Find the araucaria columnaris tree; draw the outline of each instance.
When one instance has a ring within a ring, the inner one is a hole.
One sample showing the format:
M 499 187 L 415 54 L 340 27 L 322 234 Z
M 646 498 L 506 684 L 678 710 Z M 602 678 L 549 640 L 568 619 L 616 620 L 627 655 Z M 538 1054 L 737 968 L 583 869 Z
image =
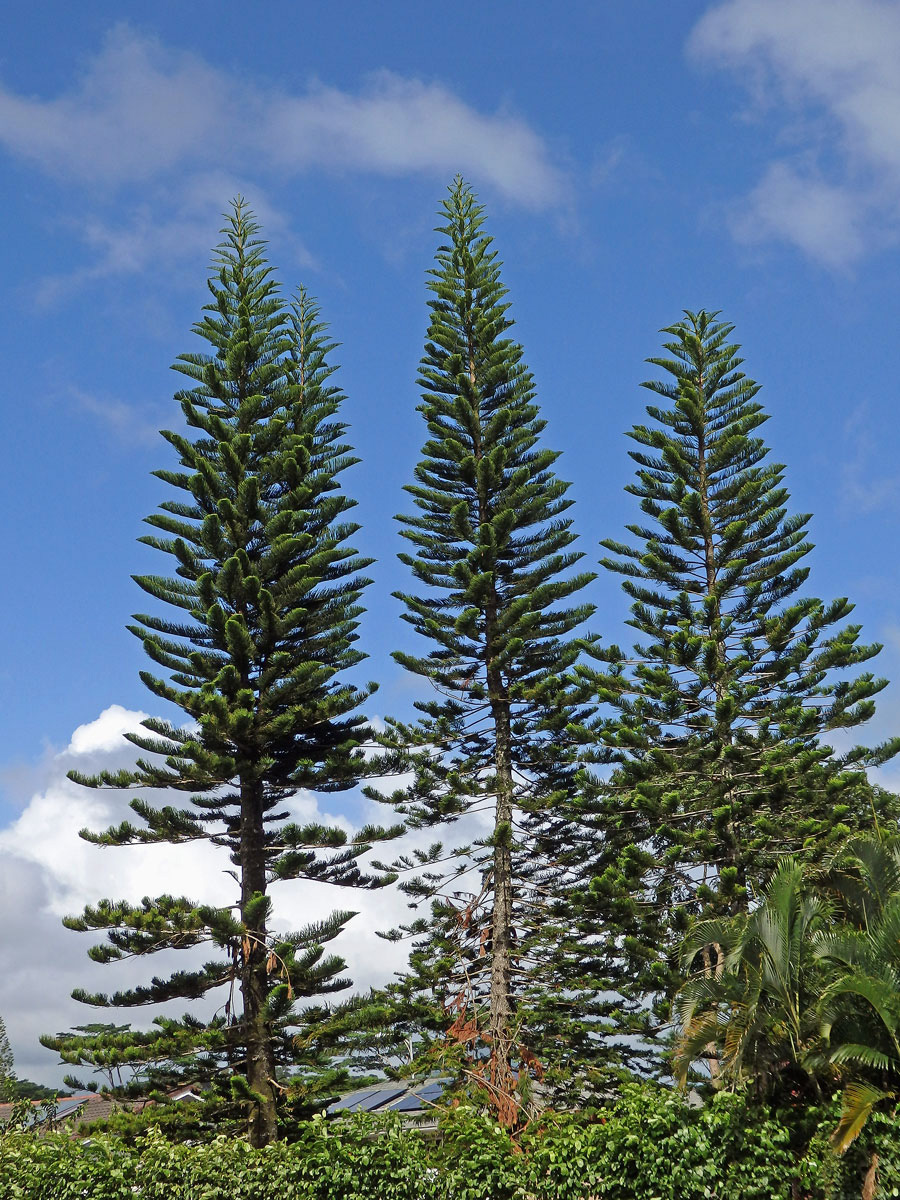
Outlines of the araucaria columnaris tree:
M 351 843 L 337 828 L 299 825 L 289 819 L 290 798 L 297 790 L 330 791 L 351 787 L 366 771 L 361 746 L 369 731 L 357 708 L 367 695 L 342 678 L 363 657 L 354 646 L 364 562 L 347 543 L 358 528 L 345 519 L 353 503 L 340 489 L 336 478 L 352 462 L 337 413 L 343 395 L 330 381 L 329 343 L 315 306 L 302 291 L 292 306 L 281 299 L 252 215 L 238 199 L 227 223 L 209 284 L 212 298 L 195 330 L 210 352 L 181 355 L 175 366 L 193 385 L 177 395 L 189 432 L 164 432 L 181 465 L 155 472 L 176 494 L 147 519 L 156 532 L 141 539 L 169 557 L 173 574 L 138 576 L 137 583 L 162 608 L 136 617 L 133 628 L 157 670 L 141 673 L 151 694 L 183 711 L 187 725 L 151 718 L 131 741 L 144 755 L 133 771 L 74 779 L 90 787 L 163 789 L 183 799 L 158 808 L 141 798 L 130 801 L 139 822 L 84 837 L 104 846 L 210 840 L 230 859 L 237 886 L 234 905 L 215 908 L 184 897 L 147 898 L 141 903 L 103 901 L 66 923 L 76 930 L 107 930 L 107 941 L 91 952 L 100 961 L 206 944 L 219 951 L 209 963 L 109 997 L 79 994 L 87 1003 L 120 1007 L 217 993 L 225 1007 L 213 1021 L 161 1022 L 158 1055 L 178 1059 L 199 1050 L 223 1067 L 236 1097 L 249 1108 L 251 1141 L 262 1145 L 277 1135 L 278 1071 L 291 1056 L 291 1029 L 301 1022 L 297 1001 L 347 984 L 336 977 L 344 964 L 322 952 L 351 914 L 338 913 L 320 925 L 286 936 L 272 931 L 271 883 L 305 878 L 358 887 L 384 882 L 361 874 L 356 858 L 385 831 L 366 829 Z M 153 1047 L 141 1045 L 135 1057 L 153 1059 Z M 240 993 L 240 1006 L 221 988 Z
M 542 885 L 547 862 L 535 853 L 529 826 L 542 820 L 571 788 L 573 768 L 564 737 L 573 712 L 561 678 L 579 653 L 572 632 L 590 613 L 590 606 L 567 604 L 592 576 L 571 571 L 581 555 L 573 551 L 568 486 L 552 472 L 558 453 L 539 444 L 543 426 L 521 347 L 506 335 L 512 324 L 496 251 L 484 229 L 484 213 L 468 185 L 457 179 L 443 205 L 443 237 L 429 281 L 431 318 L 419 378 L 429 436 L 409 491 L 418 512 L 399 518 L 412 550 L 401 556 L 419 586 L 403 596 L 405 619 L 431 646 L 424 656 L 397 652 L 396 659 L 434 688 L 433 697 L 420 701 L 417 723 L 391 723 L 385 740 L 415 774 L 412 785 L 392 798 L 413 827 L 439 827 L 468 817 L 464 833 L 472 842 L 453 851 L 436 846 L 406 861 L 425 870 L 404 886 L 419 901 L 434 896 L 433 921 L 418 920 L 409 930 L 424 935 L 406 991 L 432 1001 L 434 1018 L 471 1052 L 470 1069 L 482 1074 L 505 1120 L 513 1120 L 538 1040 L 528 996 L 547 995 L 531 951 L 550 901 Z
M 3 1019 L 0 1015 L 0 1102 L 12 1101 L 15 1087 L 14 1059 Z
M 869 784 L 864 772 L 898 752 L 900 738 L 874 749 L 832 750 L 828 735 L 856 727 L 873 715 L 873 698 L 886 683 L 868 672 L 846 674 L 874 657 L 881 647 L 859 642 L 860 626 L 844 623 L 853 607 L 846 598 L 827 603 L 805 594 L 808 516 L 789 514 L 783 467 L 771 461 L 758 431 L 768 417 L 756 397 L 760 387 L 743 373 L 732 326 L 701 310 L 667 329 L 666 357 L 649 359 L 667 378 L 645 384 L 661 401 L 648 407 L 649 423 L 631 429 L 638 475 L 628 490 L 639 499 L 644 521 L 628 526 L 632 542 L 607 541 L 604 565 L 624 576 L 623 587 L 633 601 L 630 624 L 642 637 L 630 656 L 615 648 L 598 654 L 608 664 L 601 670 L 582 670 L 591 692 L 615 711 L 598 726 L 602 760 L 614 767 L 612 777 L 596 784 L 597 853 L 587 870 L 596 911 L 618 914 L 607 925 L 611 958 L 626 950 L 645 964 L 644 989 L 666 994 L 665 955 L 671 963 L 688 917 L 734 916 L 759 896 L 779 854 L 814 862 L 850 831 L 866 827 L 879 807 L 897 812 L 896 798 Z

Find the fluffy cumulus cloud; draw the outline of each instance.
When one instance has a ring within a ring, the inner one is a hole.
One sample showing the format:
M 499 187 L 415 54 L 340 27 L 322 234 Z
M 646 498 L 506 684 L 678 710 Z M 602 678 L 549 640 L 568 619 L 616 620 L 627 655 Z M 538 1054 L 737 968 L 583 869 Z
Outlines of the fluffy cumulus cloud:
M 848 264 L 873 247 L 897 240 L 900 199 L 900 7 L 892 0 L 726 0 L 709 8 L 694 30 L 688 47 L 693 58 L 707 68 L 729 70 L 749 87 L 756 111 L 780 122 L 777 151 L 733 223 L 736 236 L 746 242 L 778 239 L 793 243 L 809 255 L 835 268 Z
M 175 261 L 194 246 L 207 249 L 226 196 L 247 190 L 271 234 L 285 221 L 265 200 L 267 187 L 309 170 L 394 176 L 424 175 L 445 181 L 457 171 L 490 187 L 512 203 L 535 209 L 549 209 L 565 201 L 567 182 L 539 135 L 520 116 L 507 111 L 481 112 L 442 85 L 381 71 L 365 79 L 357 90 L 345 91 L 318 83 L 296 90 L 279 90 L 226 73 L 195 54 L 177 50 L 123 25 L 116 27 L 77 81 L 59 96 L 24 96 L 0 84 L 0 147 L 68 186 L 80 189 L 82 209 L 72 223 L 94 255 L 93 264 L 74 279 L 48 281 L 40 298 L 48 301 L 90 277 L 139 272 L 150 262 Z M 111 196 L 129 212 L 108 216 Z M 309 254 L 298 245 L 300 259 Z
M 230 864 L 223 850 L 202 843 L 179 846 L 100 848 L 78 839 L 80 828 L 101 829 L 128 816 L 129 793 L 92 791 L 71 783 L 65 776 L 72 768 L 87 773 L 130 765 L 136 752 L 123 735 L 137 728 L 145 714 L 112 705 L 93 721 L 76 728 L 66 749 L 43 762 L 22 799 L 18 818 L 0 832 L 0 918 L 4 931 L 0 969 L 0 1005 L 21 1075 L 51 1081 L 60 1079 L 52 1053 L 39 1047 L 38 1036 L 97 1019 L 94 1011 L 70 1000 L 71 988 L 105 991 L 147 980 L 151 971 L 148 962 L 126 962 L 104 966 L 92 963 L 84 952 L 95 935 L 79 935 L 63 928 L 60 919 L 103 897 L 134 899 L 168 892 L 222 904 L 234 902 L 234 882 L 227 873 Z M 405 950 L 378 938 L 375 931 L 391 927 L 407 916 L 406 901 L 393 889 L 375 893 L 353 892 L 300 881 L 275 888 L 276 920 L 284 928 L 297 928 L 342 907 L 359 911 L 333 948 L 348 960 L 349 972 L 358 988 L 382 982 L 402 966 Z M 320 810 L 316 797 L 300 793 L 290 805 L 298 821 L 327 820 L 351 829 L 345 817 Z M 159 956 L 152 966 L 155 973 L 184 964 L 185 952 Z M 147 1009 L 112 1015 L 143 1025 L 154 1015 Z

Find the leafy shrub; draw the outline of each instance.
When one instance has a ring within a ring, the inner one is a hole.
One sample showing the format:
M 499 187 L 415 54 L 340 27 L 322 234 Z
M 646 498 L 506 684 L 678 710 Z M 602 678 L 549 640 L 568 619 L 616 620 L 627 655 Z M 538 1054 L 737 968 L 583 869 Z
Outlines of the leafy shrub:
M 517 1140 L 476 1110 L 462 1107 L 444 1115 L 439 1140 L 398 1124 L 357 1117 L 332 1124 L 318 1118 L 301 1127 L 297 1141 L 254 1150 L 244 1141 L 222 1137 L 198 1146 L 173 1142 L 154 1130 L 133 1146 L 106 1134 L 81 1142 L 61 1134 L 9 1133 L 0 1137 L 0 1200 L 285 1200 L 560 1200 L 855 1200 L 861 1196 L 873 1154 L 878 1153 L 876 1197 L 900 1197 L 900 1133 L 891 1118 L 877 1115 L 845 1156 L 836 1158 L 827 1140 L 837 1121 L 837 1107 L 774 1111 L 739 1096 L 721 1095 L 702 1108 L 690 1108 L 677 1094 L 648 1086 L 627 1088 L 607 1109 L 570 1115 L 550 1115 Z

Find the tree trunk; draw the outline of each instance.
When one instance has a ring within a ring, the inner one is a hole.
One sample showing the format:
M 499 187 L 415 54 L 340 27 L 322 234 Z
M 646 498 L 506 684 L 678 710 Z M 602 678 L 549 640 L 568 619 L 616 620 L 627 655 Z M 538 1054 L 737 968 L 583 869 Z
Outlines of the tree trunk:
M 511 845 L 512 841 L 513 796 L 512 747 L 509 692 L 495 659 L 498 610 L 496 587 L 492 585 L 485 607 L 485 665 L 488 696 L 494 730 L 494 766 L 497 792 L 495 808 L 492 875 L 493 887 L 489 1005 L 489 1034 L 491 1050 L 491 1082 L 496 1091 L 501 1122 L 514 1126 L 517 1107 L 513 1095 L 515 1084 L 512 1071 L 512 1045 L 513 889 Z M 470 325 L 466 328 L 469 380 L 474 396 L 478 393 L 474 328 Z M 489 499 L 478 486 L 478 526 L 487 522 L 491 517 Z M 473 432 L 473 447 L 476 459 L 482 458 L 481 427 L 479 422 Z
M 513 889 L 511 844 L 512 840 L 513 798 L 512 755 L 509 696 L 499 670 L 489 663 L 487 672 L 489 697 L 495 733 L 495 769 L 497 793 L 494 824 L 493 877 L 492 948 L 490 982 L 490 1031 L 492 1062 L 492 1081 L 503 1096 L 511 1096 L 514 1083 L 512 1075 L 512 1041 L 513 1009 L 512 1001 L 513 937 Z
M 704 549 L 704 562 L 707 596 L 714 597 L 717 581 L 715 546 L 713 536 L 706 454 L 705 426 L 698 431 L 698 478 Z M 720 979 L 724 966 L 724 958 L 720 946 L 714 945 L 703 950 L 704 974 Z M 725 650 L 721 635 L 721 613 L 717 599 L 711 610 L 712 622 L 710 633 L 716 640 L 716 656 L 721 670 L 725 664 Z M 716 1044 L 711 1042 L 706 1048 L 711 1081 L 715 1087 L 721 1076 L 721 1065 Z M 734 823 L 732 819 L 728 825 L 729 844 L 728 853 L 733 863 L 741 874 L 742 867 Z M 722 778 L 726 785 L 725 797 L 733 810 L 734 798 L 730 786 L 730 766 L 727 762 L 722 765 Z M 723 745 L 730 745 L 733 739 L 732 728 L 725 726 L 718 730 Z M 721 677 L 715 681 L 715 693 L 719 703 L 724 699 L 725 691 Z M 700 395 L 705 393 L 705 382 L 702 372 L 699 381 Z
M 874 1200 L 876 1193 L 877 1172 L 879 1160 L 877 1153 L 873 1153 L 870 1162 L 864 1181 L 861 1196 L 862 1200 Z
M 713 535 L 707 467 L 705 429 L 701 428 L 698 435 L 698 478 L 704 549 L 704 562 L 707 595 L 713 597 L 717 583 L 716 548 Z M 740 833 L 732 816 L 727 827 L 729 842 L 727 849 L 728 857 L 737 874 L 737 880 L 742 889 L 742 895 L 738 902 L 737 909 L 746 913 L 748 906 L 746 887 L 746 871 L 742 853 Z M 721 613 L 718 598 L 711 608 L 712 623 L 709 632 L 716 642 L 716 655 L 720 670 L 724 670 L 727 660 L 721 625 Z M 735 802 L 731 764 L 725 761 L 722 765 L 720 778 L 726 787 L 723 796 L 734 814 Z M 731 746 L 734 741 L 733 728 L 728 724 L 722 723 L 719 728 L 719 737 L 723 746 Z M 715 682 L 716 699 L 720 702 L 726 697 L 726 689 L 720 676 Z M 705 382 L 702 372 L 699 379 L 699 394 L 704 395 Z
M 241 784 L 242 811 L 240 849 L 241 885 L 241 916 L 247 930 L 243 948 L 241 984 L 248 1086 L 260 1099 L 254 1103 L 249 1124 L 250 1143 L 257 1148 L 277 1139 L 277 1123 L 274 1086 L 275 1072 L 274 1052 L 264 1012 L 268 991 L 266 962 L 268 954 L 266 943 L 267 931 L 265 917 L 248 920 L 247 906 L 254 897 L 267 893 L 264 850 L 264 832 L 261 788 L 254 780 Z

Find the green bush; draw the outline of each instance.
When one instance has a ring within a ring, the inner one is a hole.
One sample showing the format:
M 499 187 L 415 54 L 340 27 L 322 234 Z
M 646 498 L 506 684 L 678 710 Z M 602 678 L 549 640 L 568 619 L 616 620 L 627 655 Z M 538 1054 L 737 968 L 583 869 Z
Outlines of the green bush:
M 677 1094 L 649 1087 L 632 1087 L 602 1111 L 549 1116 L 514 1142 L 503 1129 L 473 1110 L 462 1107 L 442 1117 L 442 1137 L 436 1140 L 393 1123 L 354 1118 L 331 1124 L 317 1118 L 302 1128 L 298 1140 L 253 1150 L 244 1142 L 222 1137 L 200 1145 L 174 1143 L 153 1130 L 135 1146 L 105 1135 L 84 1141 L 58 1134 L 10 1133 L 0 1138 L 0 1200 L 335 1200 L 780 1200 L 857 1200 L 874 1153 L 878 1153 L 877 1197 L 900 1197 L 900 1135 L 892 1119 L 878 1115 L 845 1156 L 836 1158 L 827 1140 L 838 1119 L 835 1108 L 775 1111 L 723 1094 L 701 1109 L 690 1109 Z

